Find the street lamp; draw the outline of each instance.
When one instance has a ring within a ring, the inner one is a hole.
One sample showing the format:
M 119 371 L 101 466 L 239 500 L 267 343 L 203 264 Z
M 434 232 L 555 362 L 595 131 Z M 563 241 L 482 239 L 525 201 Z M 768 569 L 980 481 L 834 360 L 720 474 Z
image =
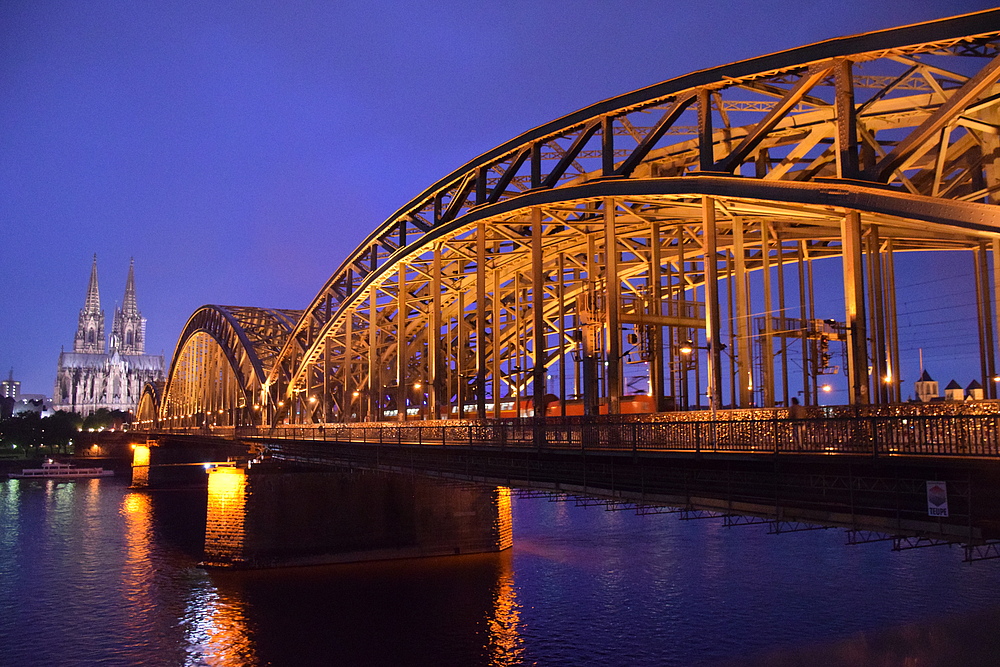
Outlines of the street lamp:
M 709 352 L 708 387 L 708 399 L 713 421 L 715 420 L 717 408 L 716 402 L 716 395 L 719 389 L 716 385 L 716 371 L 713 367 L 714 362 L 712 358 L 712 352 L 715 350 L 722 351 L 726 349 L 726 345 L 722 343 L 716 343 L 709 341 L 705 346 L 697 346 L 690 338 L 682 343 L 678 350 L 683 355 L 686 357 L 690 355 L 696 350 L 705 350 Z

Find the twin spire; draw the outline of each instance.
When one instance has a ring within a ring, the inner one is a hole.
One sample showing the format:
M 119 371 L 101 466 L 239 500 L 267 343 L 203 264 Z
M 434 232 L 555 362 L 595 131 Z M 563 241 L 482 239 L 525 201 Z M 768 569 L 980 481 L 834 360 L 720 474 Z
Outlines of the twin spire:
M 126 355 L 144 355 L 145 321 L 137 307 L 134 274 L 134 258 L 130 262 L 122 307 L 115 310 L 111 332 L 110 351 Z M 98 281 L 97 258 L 95 253 L 84 307 L 80 312 L 77 332 L 74 343 L 74 352 L 89 354 L 105 354 L 105 330 L 104 313 L 101 308 Z

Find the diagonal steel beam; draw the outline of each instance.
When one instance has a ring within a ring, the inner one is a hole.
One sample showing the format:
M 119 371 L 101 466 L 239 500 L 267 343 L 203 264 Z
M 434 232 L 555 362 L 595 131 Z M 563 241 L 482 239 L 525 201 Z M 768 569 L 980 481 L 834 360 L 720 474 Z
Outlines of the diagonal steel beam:
M 877 163 L 865 171 L 864 176 L 869 180 L 877 182 L 886 182 L 892 173 L 901 167 L 922 147 L 933 138 L 950 122 L 963 111 L 966 106 L 1000 77 L 1000 56 L 997 56 L 959 89 L 918 127 Z
M 615 175 L 619 176 L 628 177 L 657 143 L 667 132 L 697 97 L 693 92 L 676 99 L 670 107 L 653 128 L 616 170 Z
M 584 146 L 593 136 L 601 126 L 601 121 L 598 119 L 585 126 L 572 144 L 566 151 L 559 161 L 542 182 L 542 187 L 549 188 L 554 187 L 570 165 L 576 158 Z
M 806 94 L 811 88 L 827 76 L 833 67 L 833 63 L 827 63 L 821 66 L 810 68 L 788 92 L 757 125 L 730 154 L 715 164 L 712 171 L 727 172 L 732 172 L 757 146 L 780 121 Z
M 486 202 L 491 204 L 498 202 L 509 184 L 531 153 L 530 147 L 525 147 L 515 156 L 511 163 L 500 177 L 495 185 Z

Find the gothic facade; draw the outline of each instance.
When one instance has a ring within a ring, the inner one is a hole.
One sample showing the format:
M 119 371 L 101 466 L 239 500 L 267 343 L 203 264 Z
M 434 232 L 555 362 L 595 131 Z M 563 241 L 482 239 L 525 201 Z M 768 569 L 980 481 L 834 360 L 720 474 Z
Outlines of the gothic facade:
M 95 254 L 84 307 L 80 312 L 72 352 L 60 351 L 53 401 L 53 409 L 73 411 L 85 416 L 101 408 L 134 412 L 146 382 L 157 382 L 164 380 L 164 356 L 145 354 L 145 320 L 137 308 L 134 275 L 134 263 L 130 264 L 122 306 L 116 309 L 113 318 L 110 339 L 106 344 L 104 312 L 101 308 L 98 283 L 97 259 Z

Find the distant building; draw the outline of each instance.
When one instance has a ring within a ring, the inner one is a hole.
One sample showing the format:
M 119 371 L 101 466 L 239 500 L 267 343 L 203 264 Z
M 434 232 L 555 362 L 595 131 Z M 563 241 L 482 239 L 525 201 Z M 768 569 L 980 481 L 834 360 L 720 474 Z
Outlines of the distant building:
M 14 416 L 31 412 L 37 413 L 43 417 L 50 416 L 53 412 L 50 399 L 44 395 L 40 394 L 21 394 L 19 400 L 13 405 L 13 414 Z
M 20 382 L 13 379 L 13 369 L 10 369 L 9 380 L 0 381 L 0 397 L 5 398 L 10 398 L 16 401 L 19 399 L 20 391 Z
M 933 380 L 926 370 L 923 370 L 919 380 L 915 384 L 915 391 L 917 398 L 920 402 L 929 402 L 939 398 L 939 391 L 938 382 Z
M 975 378 L 965 389 L 966 395 L 966 400 L 984 400 L 984 390 L 982 386 Z
M 52 409 L 73 411 L 85 416 L 103 408 L 110 410 L 135 411 L 144 383 L 164 380 L 164 356 L 144 354 L 146 322 L 137 308 L 134 275 L 134 263 L 130 263 L 122 306 L 115 311 L 109 345 L 106 350 L 104 313 L 101 308 L 98 284 L 97 259 L 95 254 L 84 308 L 80 311 L 73 352 L 60 352 Z
M 965 397 L 963 388 L 953 379 L 945 388 L 945 401 L 963 401 Z

